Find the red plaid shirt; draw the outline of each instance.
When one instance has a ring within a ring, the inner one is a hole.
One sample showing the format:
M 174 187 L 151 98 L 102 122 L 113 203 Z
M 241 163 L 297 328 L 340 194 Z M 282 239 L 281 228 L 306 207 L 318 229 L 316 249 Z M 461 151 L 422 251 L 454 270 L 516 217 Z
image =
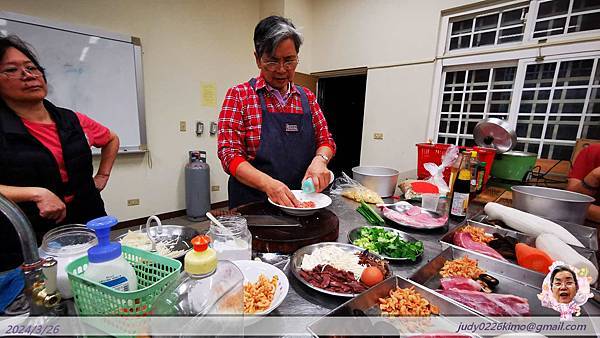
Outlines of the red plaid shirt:
M 218 156 L 225 171 L 234 176 L 237 168 L 242 162 L 253 160 L 256 156 L 260 143 L 262 115 L 259 97 L 249 84 L 245 82 L 229 89 L 225 97 L 219 117 L 218 126 Z M 309 103 L 315 135 L 316 147 L 329 146 L 335 153 L 335 143 L 328 128 L 327 123 L 313 93 L 304 87 Z M 303 114 L 300 94 L 296 87 L 292 85 L 290 96 L 283 107 L 273 94 L 266 90 L 265 101 L 269 113 L 275 111 L 299 114 Z M 265 88 L 266 83 L 263 77 L 259 75 L 256 82 L 256 89 Z

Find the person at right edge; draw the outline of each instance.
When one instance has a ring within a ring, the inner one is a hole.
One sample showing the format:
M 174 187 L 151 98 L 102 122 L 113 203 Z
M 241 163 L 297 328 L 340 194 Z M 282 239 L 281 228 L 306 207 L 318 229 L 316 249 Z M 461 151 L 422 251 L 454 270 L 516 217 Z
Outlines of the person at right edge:
M 579 153 L 568 176 L 567 190 L 585 194 L 595 198 L 595 202 L 588 207 L 586 218 L 591 221 L 600 223 L 600 144 L 590 144 Z
M 300 203 L 289 189 L 300 189 L 303 179 L 311 178 L 318 193 L 326 188 L 330 178 L 327 166 L 335 151 L 335 144 L 327 126 L 326 121 L 313 93 L 307 89 L 293 83 L 296 67 L 299 61 L 298 54 L 302 39 L 295 27 L 289 20 L 278 16 L 271 16 L 259 21 L 254 32 L 255 59 L 260 72 L 259 76 L 229 89 L 225 97 L 218 123 L 218 155 L 224 169 L 230 176 L 228 185 L 229 207 L 234 208 L 251 202 L 271 200 L 279 205 L 299 207 Z

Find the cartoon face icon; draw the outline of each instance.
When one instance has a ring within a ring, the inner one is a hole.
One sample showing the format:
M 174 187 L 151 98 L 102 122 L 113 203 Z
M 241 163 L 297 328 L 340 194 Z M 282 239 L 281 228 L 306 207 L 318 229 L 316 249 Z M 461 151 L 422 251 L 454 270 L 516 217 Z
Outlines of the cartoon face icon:
M 576 276 L 574 272 L 569 269 L 565 267 L 562 267 L 554 270 L 551 277 L 551 283 L 552 293 L 555 299 L 560 303 L 567 304 L 571 302 L 575 296 L 577 292 L 578 288 L 578 284 Z

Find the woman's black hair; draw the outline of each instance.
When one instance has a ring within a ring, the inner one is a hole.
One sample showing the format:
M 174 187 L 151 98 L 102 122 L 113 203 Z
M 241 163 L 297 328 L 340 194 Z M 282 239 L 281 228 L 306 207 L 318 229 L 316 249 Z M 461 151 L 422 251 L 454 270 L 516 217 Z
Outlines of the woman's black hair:
M 7 50 L 12 47 L 18 50 L 31 60 L 31 61 L 42 73 L 44 81 L 46 81 L 45 69 L 41 66 L 37 57 L 33 51 L 33 48 L 29 44 L 22 40 L 16 35 L 9 35 L 5 37 L 0 37 L 0 61 L 4 58 Z
M 302 42 L 302 37 L 301 35 L 290 20 L 279 16 L 269 16 L 269 17 L 262 19 L 255 28 L 254 33 L 254 41 L 255 51 L 258 57 L 260 57 L 264 54 L 271 56 L 279 43 L 287 38 L 291 38 L 295 45 L 296 52 L 298 53 Z
M 551 274 L 550 283 L 553 284 L 553 281 L 556 274 L 560 272 L 566 271 L 570 273 L 571 273 L 577 289 L 578 289 L 578 282 L 576 274 L 575 274 L 572 270 L 565 266 L 558 266 L 553 270 Z

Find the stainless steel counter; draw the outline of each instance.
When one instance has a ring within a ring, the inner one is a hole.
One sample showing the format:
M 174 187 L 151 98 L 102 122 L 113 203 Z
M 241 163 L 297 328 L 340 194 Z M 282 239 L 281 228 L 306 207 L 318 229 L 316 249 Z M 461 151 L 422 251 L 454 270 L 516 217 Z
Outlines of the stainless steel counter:
M 271 315 L 310 315 L 325 314 L 349 299 L 347 298 L 331 296 L 316 291 L 307 287 L 295 278 L 289 270 L 289 265 L 284 270 L 290 282 L 290 288 L 287 296 L 283 303 Z M 423 241 L 425 248 L 422 257 L 415 262 L 401 263 L 389 263 L 393 273 L 405 277 L 409 277 L 422 266 L 438 255 L 442 250 L 439 240 L 449 229 L 448 227 L 425 231 L 421 231 L 393 225 L 400 230 L 409 233 L 417 239 Z M 348 243 L 347 235 L 353 229 L 359 226 L 368 225 L 365 219 L 355 210 L 360 204 L 340 196 L 332 195 L 333 203 L 327 208 L 338 216 L 340 224 L 339 236 L 337 242 Z M 451 221 L 450 229 L 459 224 Z M 480 208 L 473 207 L 471 211 L 476 213 Z

